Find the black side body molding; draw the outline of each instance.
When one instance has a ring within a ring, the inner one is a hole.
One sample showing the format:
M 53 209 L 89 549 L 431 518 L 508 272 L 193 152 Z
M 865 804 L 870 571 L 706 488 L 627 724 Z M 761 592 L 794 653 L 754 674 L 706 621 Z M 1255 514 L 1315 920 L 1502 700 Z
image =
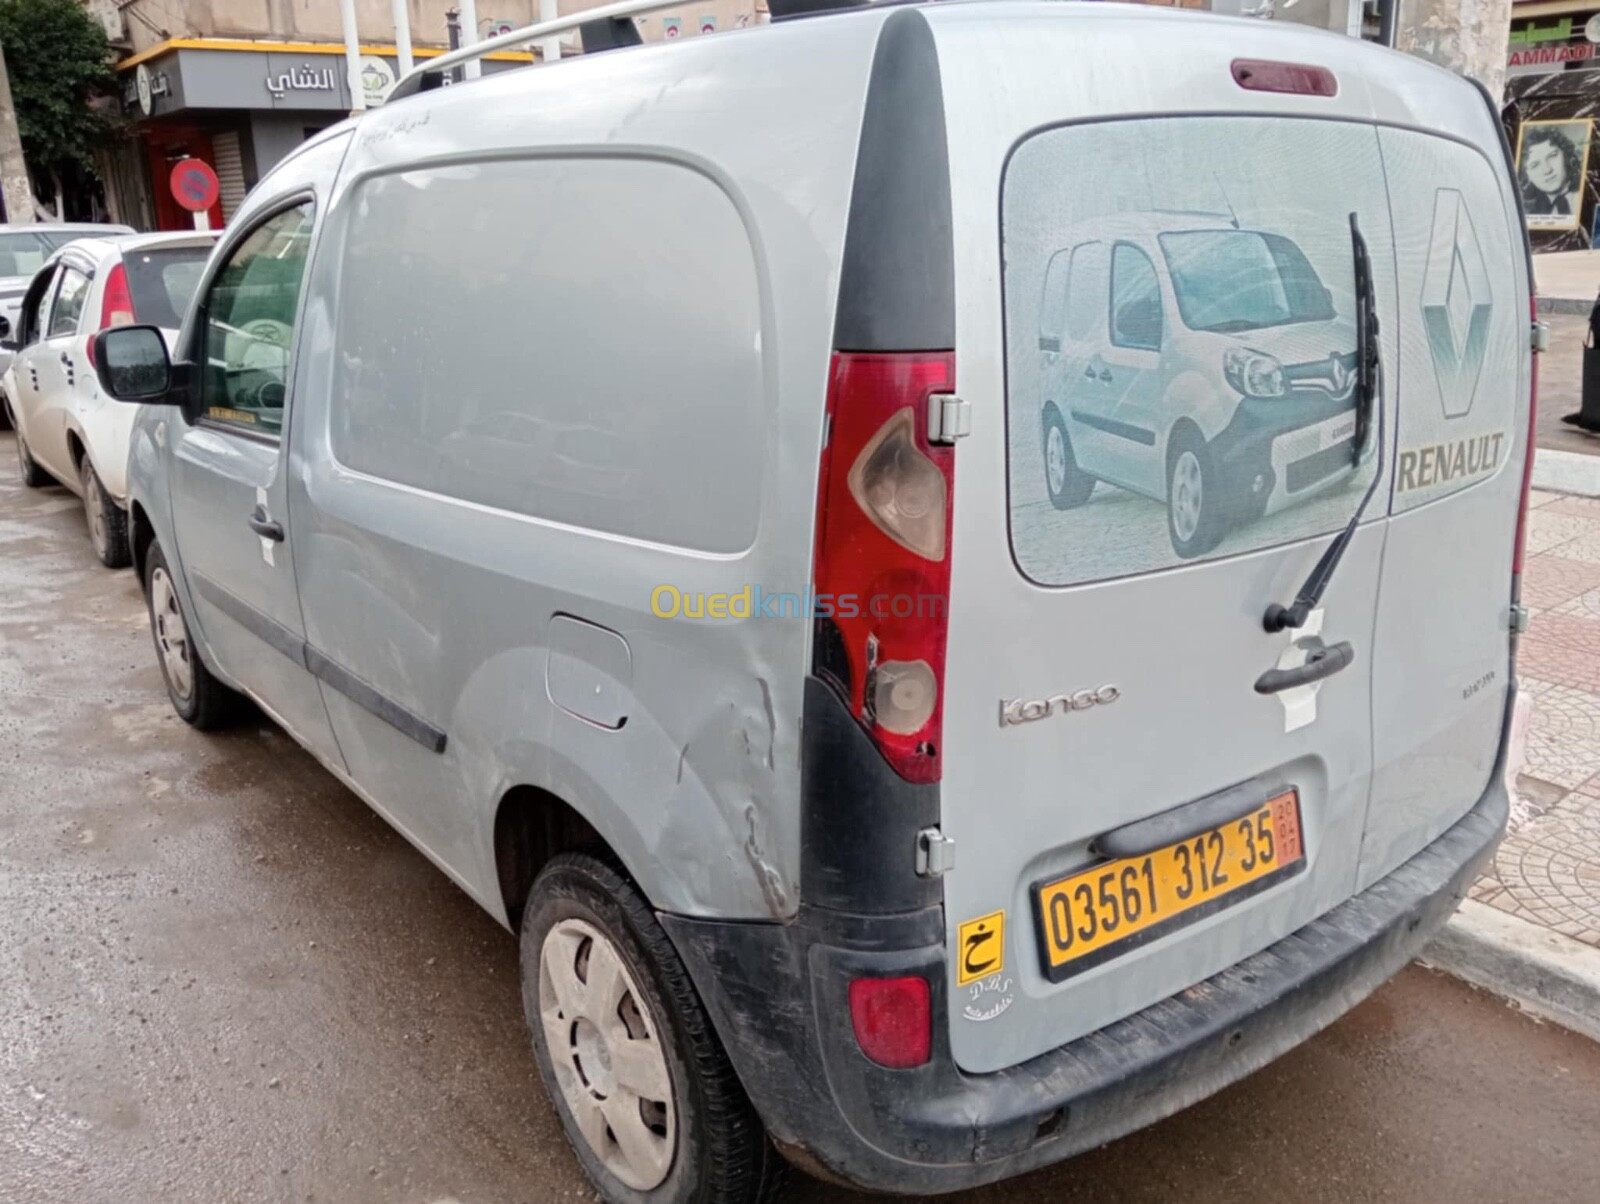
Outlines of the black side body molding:
M 202 574 L 191 573 L 193 588 L 221 611 L 284 656 L 303 665 L 315 677 L 432 752 L 442 754 L 447 744 L 446 733 L 379 692 L 304 640 L 300 636 Z

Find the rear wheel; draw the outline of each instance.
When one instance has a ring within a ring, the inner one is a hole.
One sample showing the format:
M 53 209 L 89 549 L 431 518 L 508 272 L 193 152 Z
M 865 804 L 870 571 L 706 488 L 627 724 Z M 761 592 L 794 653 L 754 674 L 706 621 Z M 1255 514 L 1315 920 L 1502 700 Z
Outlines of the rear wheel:
M 1075 508 L 1087 502 L 1095 487 L 1096 481 L 1078 466 L 1064 422 L 1059 412 L 1053 404 L 1046 404 L 1043 417 L 1043 441 L 1046 483 L 1051 502 L 1056 509 L 1063 510 Z
M 604 1200 L 618 1204 L 745 1204 L 765 1198 L 776 1179 L 778 1159 L 718 1040 L 681 960 L 641 894 L 615 867 L 592 856 L 567 853 L 552 860 L 534 883 L 521 926 L 523 998 L 540 1074 L 579 1162 Z
M 108 568 L 123 568 L 131 562 L 128 534 L 128 516 L 105 492 L 87 454 L 82 459 L 80 468 L 83 490 L 83 499 L 91 544 L 99 560 Z
M 1169 534 L 1173 549 L 1179 557 L 1187 559 L 1203 554 L 1215 547 L 1226 531 L 1221 515 L 1222 499 L 1211 455 L 1203 437 L 1195 427 L 1184 425 L 1175 430 L 1169 442 L 1167 462 L 1167 503 Z
M 194 646 L 171 573 L 159 545 L 152 544 L 146 558 L 146 595 L 153 637 L 169 698 L 180 717 L 197 729 L 210 730 L 226 726 L 239 715 L 243 698 L 214 677 Z
M 20 475 L 24 485 L 31 488 L 38 488 L 50 483 L 51 478 L 33 459 L 21 426 L 17 424 L 15 431 L 15 441 Z

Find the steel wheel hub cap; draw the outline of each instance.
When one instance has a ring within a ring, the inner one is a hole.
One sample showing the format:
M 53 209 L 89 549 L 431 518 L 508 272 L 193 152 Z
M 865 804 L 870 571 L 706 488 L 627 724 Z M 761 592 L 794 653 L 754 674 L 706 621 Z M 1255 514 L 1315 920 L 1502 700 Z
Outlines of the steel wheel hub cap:
M 1192 451 L 1184 451 L 1178 458 L 1174 467 L 1172 490 L 1174 526 L 1180 538 L 1186 541 L 1193 537 L 1198 526 L 1203 501 L 1201 472 L 1198 460 Z
M 174 691 L 185 701 L 189 698 L 193 684 L 190 641 L 172 583 L 164 568 L 155 568 L 151 582 L 151 603 L 154 632 L 166 676 Z
M 545 938 L 540 956 L 539 1009 L 544 1038 L 561 1095 L 583 1140 L 611 1174 L 634 1191 L 649 1191 L 664 1182 L 671 1168 L 675 1150 L 675 1113 L 670 1075 L 654 1018 L 614 945 L 597 928 L 577 918 L 559 922 Z

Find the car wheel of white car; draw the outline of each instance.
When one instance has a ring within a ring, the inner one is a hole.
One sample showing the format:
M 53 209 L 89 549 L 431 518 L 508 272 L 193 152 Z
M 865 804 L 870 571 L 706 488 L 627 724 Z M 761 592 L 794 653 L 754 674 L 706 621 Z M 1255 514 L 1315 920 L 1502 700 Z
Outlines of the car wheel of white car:
M 15 430 L 16 450 L 21 478 L 24 485 L 31 488 L 43 487 L 51 482 L 51 477 L 33 459 L 25 437 L 19 423 Z
M 576 1155 L 602 1199 L 620 1204 L 748 1204 L 766 1197 L 780 1163 L 725 1054 L 678 954 L 639 890 L 611 863 L 582 853 L 554 857 L 534 882 L 521 924 L 523 998 L 540 1074 Z
M 1167 503 L 1169 534 L 1173 548 L 1179 557 L 1190 558 L 1211 550 L 1223 535 L 1219 492 L 1211 457 L 1203 436 L 1192 426 L 1180 426 L 1169 440 L 1167 482 Z
M 92 546 L 97 556 L 107 568 L 125 568 L 131 561 L 128 533 L 128 516 L 105 492 L 89 458 L 86 454 L 80 466 L 85 512 Z
M 170 700 L 181 719 L 198 729 L 209 730 L 225 726 L 237 717 L 243 700 L 241 696 L 220 682 L 212 675 L 194 644 L 172 575 L 159 545 L 152 544 L 147 554 L 145 591 L 155 646 Z
M 1054 507 L 1059 510 L 1071 509 L 1083 505 L 1093 493 L 1096 481 L 1078 466 L 1064 421 L 1055 406 L 1047 403 L 1044 411 L 1042 433 L 1047 491 Z

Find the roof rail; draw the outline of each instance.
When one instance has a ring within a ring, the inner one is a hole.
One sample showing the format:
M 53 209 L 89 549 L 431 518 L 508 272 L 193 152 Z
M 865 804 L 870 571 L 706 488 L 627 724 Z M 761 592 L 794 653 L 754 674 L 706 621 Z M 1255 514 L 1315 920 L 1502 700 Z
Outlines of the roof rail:
M 428 77 L 509 47 L 529 43 L 573 30 L 592 23 L 637 16 L 668 8 L 682 7 L 683 0 L 618 0 L 612 3 L 514 29 L 506 33 L 437 56 L 419 64 L 396 84 L 390 95 L 391 102 L 437 85 L 428 82 Z

